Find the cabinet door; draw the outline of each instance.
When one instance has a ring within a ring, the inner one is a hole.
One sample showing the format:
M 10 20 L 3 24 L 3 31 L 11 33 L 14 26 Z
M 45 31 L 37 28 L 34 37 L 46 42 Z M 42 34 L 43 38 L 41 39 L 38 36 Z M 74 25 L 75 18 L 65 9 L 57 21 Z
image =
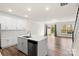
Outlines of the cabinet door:
M 47 55 L 47 39 L 44 39 L 38 42 L 38 56 L 43 56 Z
M 28 50 L 27 52 L 27 39 L 22 38 L 18 38 L 18 45 L 17 46 L 19 50 L 26 54 L 27 54 Z
M 26 54 L 28 54 L 27 44 L 27 40 L 25 38 L 23 41 L 23 52 Z
M 22 38 L 18 38 L 18 42 L 17 46 L 19 50 L 23 51 L 23 42 Z

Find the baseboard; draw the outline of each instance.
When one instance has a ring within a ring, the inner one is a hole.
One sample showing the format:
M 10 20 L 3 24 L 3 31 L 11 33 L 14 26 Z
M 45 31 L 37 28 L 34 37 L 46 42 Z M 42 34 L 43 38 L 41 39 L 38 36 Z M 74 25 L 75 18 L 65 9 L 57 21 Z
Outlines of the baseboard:
M 55 37 L 66 38 L 71 38 L 73 37 L 61 36 L 57 36 Z

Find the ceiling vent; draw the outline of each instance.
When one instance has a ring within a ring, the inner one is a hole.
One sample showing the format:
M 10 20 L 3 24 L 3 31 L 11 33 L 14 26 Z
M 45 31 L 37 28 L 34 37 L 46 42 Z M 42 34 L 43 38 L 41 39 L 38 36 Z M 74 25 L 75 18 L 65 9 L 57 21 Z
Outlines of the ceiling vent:
M 69 4 L 68 3 L 60 3 L 60 6 L 64 6 Z

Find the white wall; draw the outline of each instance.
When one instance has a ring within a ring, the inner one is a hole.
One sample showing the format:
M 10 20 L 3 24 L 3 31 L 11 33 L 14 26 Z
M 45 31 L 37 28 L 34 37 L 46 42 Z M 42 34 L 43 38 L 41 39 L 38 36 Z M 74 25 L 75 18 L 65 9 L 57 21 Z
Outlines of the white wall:
M 28 23 L 29 27 L 29 31 L 31 31 L 31 34 L 34 35 L 38 36 L 39 34 L 40 36 L 44 35 L 44 24 L 32 21 L 29 21 Z
M 28 25 L 26 20 L 21 18 L 10 15 L 6 14 L 2 14 L 1 12 L 0 17 L 1 31 L 1 43 L 3 48 L 9 46 L 13 45 L 17 43 L 17 37 L 23 35 L 25 35 L 27 30 Z
M 64 23 L 69 24 L 73 22 L 74 25 L 74 17 L 72 20 L 72 18 L 68 20 L 69 19 L 65 18 L 63 19 L 67 19 L 67 20 L 59 19 L 55 20 L 57 19 L 52 19 L 52 21 L 46 21 L 38 22 L 40 21 L 36 22 L 38 21 L 34 22 L 36 21 L 30 21 L 28 22 L 29 24 L 28 23 L 29 27 L 30 32 L 31 30 L 32 35 L 44 35 L 45 31 L 45 24 L 57 24 L 58 25 L 57 28 L 58 26 L 57 33 L 60 37 L 61 35 L 59 28 L 62 26 L 60 26 L 62 22 L 63 25 Z

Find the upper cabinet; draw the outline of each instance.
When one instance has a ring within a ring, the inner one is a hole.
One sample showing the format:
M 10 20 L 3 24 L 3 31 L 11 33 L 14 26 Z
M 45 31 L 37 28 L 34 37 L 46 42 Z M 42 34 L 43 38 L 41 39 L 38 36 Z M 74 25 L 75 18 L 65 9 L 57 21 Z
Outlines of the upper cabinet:
M 20 19 L 16 20 L 16 29 L 23 30 L 26 28 L 26 21 L 24 20 L 18 20 Z
M 4 30 L 25 30 L 26 25 L 26 21 L 23 19 L 21 19 L 14 17 L 9 16 L 11 17 L 8 16 L 1 16 L 0 14 L 0 19 L 1 29 Z

